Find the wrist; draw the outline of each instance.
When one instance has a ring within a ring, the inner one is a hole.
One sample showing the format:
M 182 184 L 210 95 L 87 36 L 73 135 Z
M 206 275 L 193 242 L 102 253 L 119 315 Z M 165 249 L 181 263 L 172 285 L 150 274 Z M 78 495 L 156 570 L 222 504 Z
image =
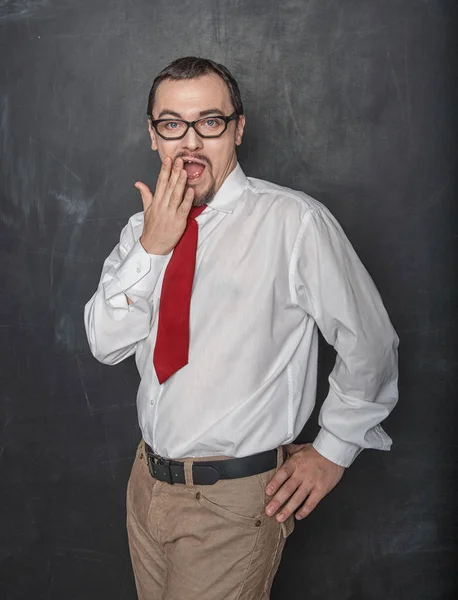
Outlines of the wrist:
M 163 246 L 159 246 L 150 244 L 141 236 L 139 241 L 145 251 L 149 254 L 156 255 L 160 255 L 164 256 L 170 253 L 173 248 L 166 248 Z

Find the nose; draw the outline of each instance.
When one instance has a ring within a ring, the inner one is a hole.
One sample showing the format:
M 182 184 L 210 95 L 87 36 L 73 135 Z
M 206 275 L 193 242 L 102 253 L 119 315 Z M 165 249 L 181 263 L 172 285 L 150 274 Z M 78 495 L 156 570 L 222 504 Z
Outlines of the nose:
M 182 147 L 187 150 L 192 152 L 200 149 L 203 147 L 203 143 L 202 138 L 199 137 L 196 132 L 191 126 L 184 137 L 181 141 L 182 143 Z

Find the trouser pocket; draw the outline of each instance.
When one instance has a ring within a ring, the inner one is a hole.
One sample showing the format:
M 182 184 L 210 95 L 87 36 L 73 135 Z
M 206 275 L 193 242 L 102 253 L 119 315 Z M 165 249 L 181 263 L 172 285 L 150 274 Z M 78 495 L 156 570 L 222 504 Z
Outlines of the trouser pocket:
M 265 519 L 265 495 L 258 475 L 241 478 L 226 480 L 220 480 L 212 485 L 196 485 L 196 499 L 203 508 L 232 522 L 251 527 L 258 527 L 262 525 Z

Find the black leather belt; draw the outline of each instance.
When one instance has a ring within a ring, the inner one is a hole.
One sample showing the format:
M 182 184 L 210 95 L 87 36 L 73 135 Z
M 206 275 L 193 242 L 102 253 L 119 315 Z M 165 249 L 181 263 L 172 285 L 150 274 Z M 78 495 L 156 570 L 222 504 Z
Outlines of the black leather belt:
M 214 461 L 199 461 L 192 464 L 193 482 L 198 485 L 212 485 L 220 479 L 235 479 L 255 475 L 272 469 L 277 466 L 277 449 L 267 451 L 241 458 L 225 459 Z M 145 443 L 147 462 L 151 475 L 159 480 L 168 482 L 169 484 L 180 483 L 185 483 L 184 462 L 167 459 L 154 453 L 150 446 Z

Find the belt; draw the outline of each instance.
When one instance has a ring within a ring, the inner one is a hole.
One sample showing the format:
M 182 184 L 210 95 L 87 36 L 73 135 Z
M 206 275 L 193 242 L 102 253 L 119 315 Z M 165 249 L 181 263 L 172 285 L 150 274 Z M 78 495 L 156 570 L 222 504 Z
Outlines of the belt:
M 198 485 L 211 485 L 222 479 L 235 479 L 255 475 L 272 469 L 277 466 L 277 448 L 256 454 L 240 458 L 226 459 L 215 461 L 199 461 L 192 464 L 193 482 Z M 145 443 L 146 456 L 150 474 L 157 479 L 171 484 L 178 483 L 185 483 L 184 464 L 183 462 L 165 458 L 155 454 L 149 445 Z

